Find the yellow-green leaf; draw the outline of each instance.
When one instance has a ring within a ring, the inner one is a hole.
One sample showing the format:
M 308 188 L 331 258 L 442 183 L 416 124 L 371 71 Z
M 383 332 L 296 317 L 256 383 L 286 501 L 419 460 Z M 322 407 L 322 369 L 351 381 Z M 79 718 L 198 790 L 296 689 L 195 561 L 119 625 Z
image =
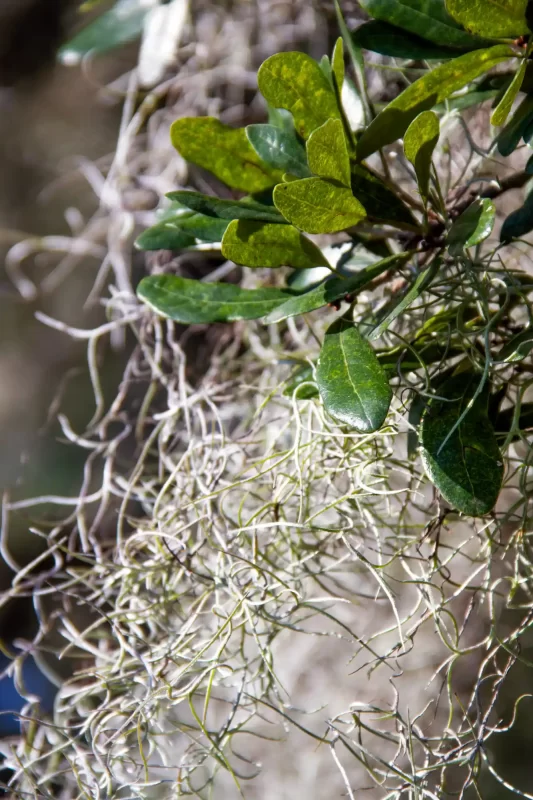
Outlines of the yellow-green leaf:
M 296 268 L 305 268 L 329 265 L 321 250 L 292 225 L 282 225 L 256 222 L 248 220 L 234 220 L 228 225 L 222 241 L 222 254 L 228 259 L 238 264 L 250 267 L 267 267 L 274 268 L 284 266 Z
M 320 177 L 338 181 L 349 188 L 351 182 L 350 161 L 342 121 L 330 119 L 319 128 L 313 132 L 307 141 L 307 158 L 309 167 L 314 174 Z
M 330 118 L 340 119 L 341 115 L 333 87 L 315 60 L 302 52 L 289 52 L 273 55 L 264 62 L 258 71 L 258 83 L 260 91 L 271 106 L 286 109 L 292 113 L 297 132 L 305 139 L 316 129 Z
M 414 167 L 421 196 L 427 203 L 430 179 L 432 154 L 438 142 L 440 132 L 439 119 L 433 111 L 425 111 L 416 117 L 407 129 L 404 139 L 404 149 L 406 157 Z
M 491 124 L 495 126 L 501 126 L 505 123 L 515 100 L 521 88 L 528 62 L 524 59 L 498 105 L 494 111 L 491 118 Z
M 528 0 L 446 0 L 446 7 L 450 15 L 468 31 L 473 34 L 494 38 L 514 38 L 529 32 L 525 16 Z
M 344 50 L 342 36 L 337 39 L 333 52 L 331 64 L 332 71 L 332 75 L 335 85 L 339 98 L 341 93 L 344 80 L 345 69 L 344 68 Z
M 448 233 L 447 240 L 450 256 L 460 256 L 466 248 L 475 246 L 483 242 L 491 233 L 494 226 L 496 209 L 493 202 L 487 198 L 475 200 L 454 222 Z
M 331 233 L 349 228 L 357 224 L 366 217 L 366 211 L 359 201 L 353 196 L 351 190 L 337 183 L 316 177 L 277 185 L 274 190 L 274 204 L 288 221 L 309 233 Z
M 472 51 L 437 67 L 413 83 L 388 105 L 371 123 L 361 136 L 357 146 L 357 155 L 360 160 L 365 159 L 374 152 L 402 137 L 410 124 L 418 114 L 435 106 L 482 74 L 501 62 L 515 56 L 515 52 L 508 45 L 498 45 L 487 49 Z
M 230 127 L 211 117 L 186 118 L 177 119 L 171 126 L 171 142 L 185 159 L 209 171 L 230 187 L 250 193 L 257 192 L 270 188 L 282 179 L 282 173 L 266 165 L 258 156 L 248 140 L 244 128 L 237 129 Z

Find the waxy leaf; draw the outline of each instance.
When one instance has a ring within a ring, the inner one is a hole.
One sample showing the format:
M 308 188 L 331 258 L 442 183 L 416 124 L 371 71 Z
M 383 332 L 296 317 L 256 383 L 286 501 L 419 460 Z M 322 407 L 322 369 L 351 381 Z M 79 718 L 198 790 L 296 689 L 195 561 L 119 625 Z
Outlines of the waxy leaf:
M 528 0 L 446 0 L 446 6 L 450 15 L 470 33 L 493 38 L 515 38 L 529 32 L 525 16 Z
M 495 361 L 512 363 L 521 361 L 525 359 L 533 349 L 533 328 L 531 327 L 513 337 L 510 341 L 506 343 L 494 357 Z
M 376 175 L 365 166 L 361 165 L 352 165 L 351 186 L 353 194 L 358 198 L 365 209 L 368 217 L 371 221 L 411 230 L 419 230 L 419 224 L 403 201 Z
M 260 91 L 270 105 L 287 109 L 292 113 L 297 132 L 305 139 L 316 129 L 330 118 L 342 118 L 333 87 L 321 70 L 318 64 L 309 56 L 300 52 L 288 52 L 273 55 L 264 62 L 258 71 L 258 83 Z
M 469 50 L 479 47 L 486 46 L 486 42 L 475 38 L 458 26 L 454 19 L 447 13 L 443 0 L 361 0 L 361 5 L 373 18 L 390 23 L 411 33 L 442 46 Z
M 425 202 L 427 202 L 430 180 L 432 154 L 438 142 L 440 131 L 439 119 L 433 111 L 425 111 L 416 117 L 406 131 L 404 139 L 404 150 L 406 157 L 414 167 L 421 196 Z
M 490 235 L 494 226 L 496 209 L 493 202 L 488 198 L 476 200 L 455 220 L 448 233 L 447 239 L 449 252 L 453 256 L 460 256 L 466 248 L 478 245 Z
M 495 434 L 487 413 L 488 393 L 484 392 L 469 406 L 481 377 L 471 373 L 462 373 L 448 379 L 438 390 L 439 396 L 430 400 L 423 415 L 420 430 L 420 439 L 422 460 L 428 477 L 450 505 L 457 510 L 469 516 L 481 516 L 491 511 L 497 500 L 503 477 L 503 464 Z M 467 414 L 450 437 L 450 432 L 467 409 Z
M 370 433 L 380 428 L 386 418 L 392 397 L 392 392 L 384 372 L 372 348 L 350 320 L 338 319 L 326 332 L 317 367 L 317 383 L 324 406 L 328 413 L 339 422 L 347 425 L 362 433 Z
M 334 87 L 337 93 L 337 96 L 340 97 L 344 81 L 345 70 L 344 65 L 344 49 L 342 37 L 339 37 L 336 42 L 333 51 L 331 63 L 332 77 L 334 81 Z
M 307 158 L 309 167 L 314 174 L 322 178 L 326 178 L 337 181 L 350 188 L 351 177 L 350 168 L 350 161 L 342 121 L 330 119 L 319 128 L 313 132 L 307 141 Z
M 249 142 L 243 128 L 237 129 L 225 125 L 215 118 L 209 117 L 188 118 L 177 119 L 171 126 L 171 142 L 185 159 L 209 171 L 230 187 L 250 193 L 257 192 L 270 188 L 281 179 L 282 173 L 270 167 L 261 160 Z
M 533 95 L 526 95 L 508 122 L 499 134 L 496 143 L 498 151 L 502 156 L 508 156 L 515 150 L 519 143 L 521 138 L 526 135 L 527 130 L 533 119 Z
M 205 195 L 197 192 L 183 190 L 172 192 L 165 195 L 170 199 L 189 209 L 204 215 L 222 220 L 247 219 L 277 223 L 283 223 L 284 219 L 278 211 L 272 206 L 266 206 L 251 199 L 235 200 L 224 200 L 214 196 Z
M 353 276 L 345 279 L 336 277 L 327 280 L 304 294 L 297 295 L 290 298 L 282 305 L 269 314 L 265 322 L 278 322 L 288 318 L 313 311 L 329 304 L 333 304 L 346 297 L 353 298 L 373 280 L 386 271 L 398 267 L 411 257 L 412 253 L 401 253 L 386 258 L 362 269 Z
M 307 164 L 305 150 L 295 134 L 294 127 L 291 132 L 269 124 L 254 124 L 246 127 L 246 134 L 250 143 L 257 154 L 263 161 L 271 167 L 284 173 L 289 173 L 299 178 L 309 177 L 311 173 Z
M 364 159 L 376 151 L 402 137 L 410 124 L 418 114 L 435 106 L 482 74 L 501 62 L 514 56 L 514 51 L 506 45 L 499 45 L 487 49 L 470 52 L 437 67 L 413 83 L 389 104 L 371 123 L 358 141 L 357 154 L 359 160 Z
M 221 242 L 229 221 L 217 219 L 202 214 L 186 213 L 165 219 L 143 232 L 137 239 L 135 243 L 136 247 L 142 250 L 149 251 L 165 249 L 170 250 L 177 250 L 195 245 L 195 239 L 208 242 Z
M 329 266 L 327 261 L 319 248 L 291 225 L 283 225 L 255 222 L 247 220 L 236 220 L 229 223 L 222 241 L 222 253 L 224 257 L 238 264 L 250 267 L 276 267 L 287 266 L 295 268 L 307 268 L 317 266 Z
M 304 179 L 285 184 L 278 184 L 274 190 L 274 201 L 277 208 L 290 223 L 309 233 L 331 233 L 349 228 L 357 224 L 366 217 L 366 211 L 350 190 L 336 182 L 328 181 L 318 177 Z
M 500 237 L 501 242 L 506 243 L 524 236 L 533 230 L 533 192 L 530 192 L 521 207 L 510 214 L 505 220 L 501 228 Z
M 292 396 L 297 389 L 296 399 L 308 399 L 316 397 L 319 393 L 314 378 L 314 371 L 311 365 L 307 364 L 298 368 L 291 377 L 291 381 L 283 391 L 283 395 L 288 396 Z M 307 385 L 300 388 L 305 383 Z
M 373 20 L 362 25 L 353 32 L 352 38 L 356 46 L 391 57 L 413 60 L 443 60 L 455 58 L 458 54 L 457 50 L 447 48 L 421 38 L 389 23 L 376 20 Z
M 501 126 L 505 123 L 515 100 L 521 88 L 528 62 L 524 59 L 499 103 L 493 113 L 491 119 L 491 124 L 495 126 Z
M 286 300 L 290 292 L 275 288 L 244 289 L 236 285 L 223 283 L 206 283 L 165 274 L 146 277 L 140 283 L 137 289 L 138 297 L 150 306 L 159 314 L 181 323 L 190 324 L 221 322 L 260 318 Z
M 423 292 L 429 288 L 439 269 L 440 265 L 440 259 L 436 259 L 430 266 L 419 274 L 411 287 L 406 293 L 393 307 L 380 323 L 372 329 L 368 336 L 369 341 L 375 340 L 387 330 L 392 322 L 406 310 Z

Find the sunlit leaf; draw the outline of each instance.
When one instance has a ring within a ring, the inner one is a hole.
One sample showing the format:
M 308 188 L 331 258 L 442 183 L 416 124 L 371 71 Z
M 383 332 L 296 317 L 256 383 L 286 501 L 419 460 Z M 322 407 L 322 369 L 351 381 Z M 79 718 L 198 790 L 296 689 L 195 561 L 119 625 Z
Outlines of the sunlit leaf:
M 493 113 L 491 119 L 491 124 L 495 126 L 501 126 L 505 123 L 515 100 L 521 88 L 527 65 L 527 61 L 523 60 L 513 79 Z
M 309 233 L 330 233 L 346 229 L 357 224 L 367 216 L 365 210 L 349 189 L 335 182 L 313 177 L 284 184 L 278 184 L 274 191 L 274 201 L 277 208 L 290 223 Z
M 498 151 L 502 156 L 508 156 L 515 150 L 519 143 L 521 138 L 525 135 L 528 127 L 533 120 L 533 95 L 526 95 L 496 139 L 496 143 Z
M 438 142 L 440 131 L 439 119 L 433 111 L 425 111 L 416 117 L 406 131 L 404 139 L 404 150 L 406 157 L 414 167 L 421 196 L 427 203 L 431 171 L 431 161 L 433 152 Z
M 150 306 L 159 314 L 181 323 L 192 324 L 232 321 L 246 319 L 256 319 L 263 316 L 286 300 L 290 292 L 275 288 L 244 289 L 236 285 L 223 283 L 206 283 L 165 274 L 146 277 L 140 283 L 137 289 L 138 297 Z
M 378 338 L 389 328 L 390 324 L 404 312 L 414 301 L 420 297 L 422 293 L 428 289 L 439 270 L 441 264 L 440 259 L 436 259 L 430 266 L 419 274 L 413 284 L 404 295 L 395 303 L 393 307 L 380 322 L 368 335 L 368 339 L 371 341 Z
M 339 97 L 341 92 L 344 81 L 344 76 L 345 72 L 344 65 L 344 50 L 342 37 L 339 37 L 336 42 L 334 48 L 331 62 L 332 76 L 334 80 L 334 85 Z
M 307 164 L 305 149 L 299 140 L 294 130 L 288 131 L 269 124 L 254 124 L 246 127 L 246 135 L 256 154 L 269 166 L 284 173 L 289 173 L 299 178 L 309 177 L 311 172 Z
M 530 353 L 533 349 L 533 328 L 530 327 L 510 339 L 494 356 L 495 361 L 512 363 L 524 360 Z
M 498 45 L 491 48 L 470 52 L 437 67 L 414 82 L 389 104 L 371 123 L 361 136 L 357 146 L 357 155 L 360 160 L 365 159 L 374 152 L 402 137 L 410 124 L 418 114 L 435 106 L 497 64 L 514 56 L 514 51 L 506 45 Z
M 289 266 L 295 268 L 307 268 L 317 266 L 328 266 L 328 262 L 319 248 L 291 225 L 281 225 L 243 220 L 236 220 L 229 223 L 222 241 L 222 255 L 238 264 L 250 267 L 274 267 Z
M 350 168 L 350 161 L 342 121 L 331 119 L 312 133 L 306 143 L 308 166 L 314 174 L 320 177 L 335 180 L 348 187 L 350 186 L 351 177 Z
M 353 323 L 344 319 L 338 319 L 326 332 L 317 367 L 317 382 L 321 398 L 328 413 L 336 420 L 362 433 L 369 433 L 379 429 L 386 419 L 392 396 L 392 392 L 384 372 L 371 346 L 359 332 Z
M 167 194 L 168 198 L 187 208 L 204 215 L 224 220 L 243 219 L 250 219 L 259 221 L 284 223 L 283 216 L 272 206 L 266 206 L 249 198 L 238 201 L 234 200 L 226 200 L 192 191 L 176 191 Z
M 494 38 L 514 38 L 529 32 L 526 22 L 525 14 L 528 0 L 446 0 L 446 7 L 451 16 L 472 34 Z
M 491 511 L 497 500 L 503 477 L 503 465 L 494 430 L 487 415 L 488 391 L 471 403 L 481 376 L 470 373 L 462 373 L 448 379 L 438 390 L 438 396 L 430 400 L 423 415 L 420 430 L 421 455 L 425 470 L 429 478 L 445 499 L 453 508 L 469 516 L 481 516 Z M 452 435 L 448 435 L 466 410 L 466 415 Z
M 494 226 L 496 209 L 493 202 L 488 198 L 476 200 L 455 220 L 448 233 L 447 240 L 449 252 L 453 256 L 459 256 L 466 248 L 475 246 L 483 242 L 491 233 Z
M 261 160 L 249 142 L 244 128 L 232 128 L 211 117 L 183 118 L 175 121 L 171 127 L 171 142 L 185 159 L 209 171 L 222 181 L 232 188 L 252 193 L 261 191 L 271 187 L 282 179 L 282 173 L 270 167 Z

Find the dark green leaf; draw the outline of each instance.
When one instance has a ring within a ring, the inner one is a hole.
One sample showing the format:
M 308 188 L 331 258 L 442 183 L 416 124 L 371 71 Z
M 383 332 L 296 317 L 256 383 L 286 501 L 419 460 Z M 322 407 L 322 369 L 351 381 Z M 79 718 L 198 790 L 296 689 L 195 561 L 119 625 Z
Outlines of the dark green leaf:
M 360 201 L 364 207 L 370 220 L 382 224 L 389 224 L 393 226 L 410 230 L 419 230 L 419 225 L 409 209 L 397 195 L 376 175 L 365 166 L 361 165 L 352 165 L 351 187 L 353 193 Z
M 451 47 L 470 50 L 484 46 L 488 43 L 473 37 L 458 26 L 446 11 L 443 0 L 361 0 L 361 4 L 372 17 L 389 23 L 441 46 Z
M 248 139 L 254 150 L 261 159 L 272 168 L 289 173 L 300 178 L 309 177 L 311 173 L 307 164 L 305 150 L 296 135 L 294 129 L 290 132 L 268 124 L 256 124 L 247 126 L 246 133 Z
M 274 191 L 274 203 L 288 221 L 305 231 L 311 233 L 330 233 L 346 229 L 355 225 L 366 217 L 366 211 L 359 201 L 353 196 L 351 190 L 337 183 L 318 178 L 308 178 L 285 184 L 278 184 Z
M 386 271 L 400 266 L 411 257 L 412 253 L 401 253 L 390 257 L 362 269 L 352 277 L 344 279 L 340 278 L 331 278 L 304 294 L 290 298 L 281 306 L 273 311 L 267 318 L 266 322 L 278 322 L 288 318 L 315 310 L 343 299 L 347 295 L 353 297 L 373 280 Z
M 326 332 L 317 367 L 317 381 L 320 394 L 326 410 L 337 421 L 347 425 L 362 433 L 370 433 L 380 428 L 385 420 L 389 409 L 392 393 L 384 372 L 371 346 L 361 335 L 353 323 L 344 319 L 338 319 Z
M 115 48 L 139 37 L 142 32 L 145 18 L 152 7 L 143 0 L 119 0 L 111 8 L 85 27 L 59 50 L 58 57 L 63 63 L 70 65 L 79 63 L 83 57 L 89 53 L 100 54 Z
M 446 7 L 451 16 L 472 34 L 494 38 L 514 38 L 529 32 L 526 22 L 525 15 L 528 0 L 446 0 Z
M 291 381 L 283 391 L 283 395 L 288 396 L 293 396 L 294 392 L 298 390 L 296 395 L 297 399 L 308 399 L 316 397 L 319 393 L 314 378 L 314 371 L 311 365 L 307 364 L 298 368 L 291 377 Z M 304 383 L 309 385 L 300 388 Z
M 531 155 L 526 164 L 525 171 L 528 175 L 533 175 L 533 155 L 532 157 Z
M 413 83 L 396 98 L 372 121 L 359 140 L 357 147 L 357 153 L 360 160 L 365 159 L 374 152 L 402 137 L 410 124 L 419 113 L 430 109 L 497 64 L 514 56 L 514 51 L 505 44 L 482 50 L 478 50 L 468 53 L 437 67 Z
M 430 180 L 432 154 L 438 142 L 440 131 L 439 119 L 433 111 L 426 111 L 418 115 L 409 126 L 404 136 L 404 149 L 406 157 L 415 169 L 420 193 L 423 200 L 427 202 Z
M 188 247 L 194 244 L 196 239 L 208 242 L 220 242 L 228 225 L 228 221 L 194 213 L 186 213 L 163 220 L 145 231 L 138 238 L 135 243 L 137 248 L 148 251 L 164 249 L 171 250 L 176 250 Z
M 413 60 L 445 60 L 457 57 L 457 50 L 447 48 L 425 40 L 400 28 L 378 20 L 373 20 L 360 26 L 352 35 L 353 42 L 359 47 L 391 57 Z
M 334 89 L 322 72 L 318 64 L 309 56 L 300 52 L 289 52 L 274 55 L 267 59 L 260 68 L 258 74 L 259 89 L 270 105 L 287 109 L 292 113 L 297 131 L 304 139 L 330 118 L 340 118 L 341 116 Z
M 533 328 L 530 327 L 515 336 L 501 348 L 499 352 L 494 355 L 494 360 L 500 362 L 518 362 L 524 360 L 529 354 L 533 348 Z
M 319 248 L 291 225 L 281 225 L 243 220 L 230 221 L 222 242 L 222 254 L 228 259 L 238 264 L 253 267 L 274 267 L 289 266 L 295 268 L 307 268 L 317 266 L 329 266 L 327 261 Z
M 495 207 L 493 202 L 488 198 L 476 200 L 455 220 L 448 233 L 447 240 L 449 252 L 453 256 L 460 256 L 466 248 L 478 245 L 490 235 L 494 226 L 495 216 Z
M 501 156 L 509 156 L 517 147 L 528 126 L 533 120 L 533 96 L 527 94 L 514 113 L 509 121 L 499 134 L 496 140 L 497 148 Z
M 533 192 L 529 193 L 521 207 L 510 214 L 505 220 L 502 226 L 500 234 L 500 240 L 505 243 L 522 237 L 529 233 L 533 230 Z
M 368 338 L 371 341 L 376 339 L 386 331 L 392 322 L 410 306 L 423 292 L 429 288 L 439 269 L 441 263 L 440 259 L 436 259 L 430 266 L 419 274 L 411 287 L 401 299 L 395 303 L 393 307 L 374 329 L 369 333 Z
M 171 139 L 174 146 L 185 159 L 209 171 L 222 181 L 232 188 L 247 192 L 258 192 L 271 187 L 281 179 L 282 173 L 266 165 L 259 157 L 249 142 L 243 128 L 237 129 L 225 125 L 215 118 L 207 117 L 177 119 L 171 126 Z
M 503 477 L 503 465 L 495 434 L 487 413 L 488 393 L 484 393 L 469 407 L 481 376 L 471 373 L 462 373 L 449 379 L 438 389 L 439 397 L 431 399 L 423 415 L 420 430 L 421 453 L 424 467 L 429 478 L 449 504 L 457 510 L 469 516 L 481 516 L 491 511 L 497 500 Z M 467 409 L 466 415 L 453 434 L 446 440 L 450 432 Z
M 295 132 L 294 121 L 291 113 L 285 109 L 281 108 L 274 108 L 268 104 L 268 124 L 280 129 L 285 132 L 294 136 Z
M 494 111 L 491 118 L 491 124 L 495 126 L 501 126 L 505 123 L 515 100 L 521 88 L 528 62 L 524 59 L 521 64 L 514 77 Z
M 337 181 L 350 188 L 351 175 L 350 170 L 350 162 L 342 121 L 330 119 L 319 128 L 313 132 L 307 141 L 307 158 L 310 169 L 317 176 Z
M 170 275 L 154 275 L 143 279 L 136 290 L 139 298 L 150 306 L 159 314 L 181 323 L 190 324 L 221 322 L 260 318 L 285 301 L 291 292 L 274 288 L 244 289 L 236 285 L 223 283 L 206 283 Z
M 225 200 L 191 191 L 177 191 L 166 194 L 168 198 L 187 208 L 204 215 L 222 220 L 247 219 L 277 223 L 284 223 L 283 216 L 272 206 L 266 206 L 249 198 L 238 201 L 234 200 Z

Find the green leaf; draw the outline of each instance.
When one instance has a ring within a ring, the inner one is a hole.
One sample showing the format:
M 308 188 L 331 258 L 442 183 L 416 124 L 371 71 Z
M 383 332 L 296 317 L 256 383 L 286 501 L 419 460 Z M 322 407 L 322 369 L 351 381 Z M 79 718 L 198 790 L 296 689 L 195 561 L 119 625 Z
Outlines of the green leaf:
M 288 396 L 293 396 L 294 392 L 298 389 L 296 397 L 299 399 L 308 399 L 316 397 L 319 393 L 314 378 L 314 371 L 311 365 L 307 364 L 298 368 L 291 377 L 291 381 L 283 391 L 283 395 Z M 304 383 L 309 384 L 300 389 L 299 388 Z
M 499 352 L 494 355 L 494 360 L 500 362 L 505 362 L 512 363 L 521 361 L 525 359 L 533 349 L 533 327 L 530 327 L 515 336 L 501 348 Z
M 487 43 L 473 37 L 464 30 L 462 30 L 447 12 L 443 0 L 361 0 L 361 5 L 373 18 L 389 23 L 441 46 L 452 47 L 471 50 L 477 47 L 485 47 Z
M 314 59 L 304 53 L 296 52 L 275 54 L 264 62 L 258 71 L 258 83 L 260 91 L 270 105 L 287 109 L 292 113 L 297 132 L 305 139 L 316 129 L 330 118 L 341 118 L 336 96 L 332 86 Z
M 493 202 L 489 198 L 475 200 L 454 222 L 448 233 L 447 240 L 450 256 L 460 256 L 466 248 L 478 245 L 490 235 L 494 226 L 496 209 Z
M 221 220 L 201 214 L 191 213 L 185 213 L 163 220 L 145 231 L 137 239 L 135 244 L 138 249 L 148 251 L 165 249 L 170 250 L 176 250 L 186 248 L 195 244 L 195 239 L 208 242 L 220 242 L 228 225 L 228 220 Z
M 492 126 L 501 126 L 505 123 L 515 100 L 521 88 L 528 62 L 524 59 L 511 82 L 493 113 L 491 119 Z
M 402 137 L 410 124 L 418 114 L 442 102 L 451 95 L 497 64 L 514 56 L 514 51 L 506 45 L 498 45 L 487 49 L 470 52 L 437 67 L 413 83 L 389 104 L 371 123 L 361 136 L 357 146 L 357 155 L 359 160 L 364 159 L 376 151 Z
M 337 421 L 347 425 L 362 433 L 370 433 L 380 428 L 386 418 L 392 397 L 392 393 L 385 374 L 373 350 L 351 321 L 339 318 L 326 332 L 317 367 L 317 382 L 320 394 L 326 410 Z
M 345 70 L 344 65 L 344 50 L 342 37 L 338 37 L 333 50 L 331 63 L 332 75 L 334 82 L 334 87 L 340 98 L 344 81 Z
M 489 420 L 487 412 L 488 392 L 484 393 L 468 408 L 481 377 L 470 373 L 462 373 L 449 378 L 438 390 L 439 396 L 430 400 L 423 415 L 420 430 L 421 456 L 427 475 L 448 503 L 457 510 L 469 516 L 479 516 L 489 513 L 495 505 L 501 486 L 503 475 L 503 465 L 494 430 Z M 453 434 L 446 440 L 450 431 L 467 409 L 466 415 Z
M 191 191 L 175 191 L 165 195 L 170 199 L 189 209 L 204 215 L 222 220 L 245 219 L 277 223 L 284 223 L 283 216 L 272 206 L 266 206 L 248 198 L 239 201 L 233 200 L 225 200 Z
M 419 224 L 409 209 L 403 202 L 381 179 L 365 166 L 361 165 L 352 165 L 351 187 L 353 193 L 360 201 L 366 210 L 369 220 L 383 224 L 389 224 L 393 226 L 410 230 L 419 230 Z
M 206 283 L 165 274 L 146 277 L 140 283 L 137 289 L 138 297 L 150 306 L 159 314 L 181 323 L 190 324 L 224 322 L 246 319 L 256 319 L 263 316 L 286 300 L 290 292 L 275 288 L 244 289 L 236 285 L 223 283 Z
M 389 328 L 390 324 L 408 308 L 422 293 L 428 289 L 436 275 L 440 267 L 441 263 L 440 259 L 436 259 L 430 266 L 419 274 L 411 287 L 401 299 L 397 301 L 388 314 L 372 329 L 367 338 L 372 341 L 378 338 Z
M 508 156 L 515 150 L 530 124 L 533 120 L 533 95 L 526 95 L 508 122 L 499 134 L 496 140 L 498 152 L 503 156 Z
M 521 238 L 529 233 L 533 230 L 533 192 L 530 192 L 521 207 L 510 214 L 505 220 L 501 228 L 500 237 L 501 242 L 505 243 Z
M 457 50 L 447 48 L 425 40 L 400 28 L 378 20 L 373 20 L 360 26 L 352 33 L 352 38 L 356 46 L 391 57 L 413 60 L 445 60 L 457 57 Z
M 337 181 L 345 186 L 350 187 L 351 180 L 350 161 L 342 121 L 330 119 L 319 128 L 313 132 L 307 141 L 307 158 L 310 169 L 317 176 Z
M 269 166 L 284 173 L 289 173 L 299 178 L 309 177 L 311 173 L 307 164 L 305 149 L 297 138 L 295 131 L 289 132 L 269 124 L 254 124 L 246 127 L 246 135 L 256 154 Z
M 249 142 L 243 128 L 238 129 L 232 128 L 211 117 L 180 118 L 171 125 L 171 139 L 174 146 L 185 159 L 209 171 L 230 187 L 247 192 L 259 192 L 275 185 L 282 177 L 282 173 L 270 167 L 261 160 Z
M 526 22 L 525 15 L 528 0 L 446 0 L 446 6 L 449 14 L 469 32 L 477 35 L 494 38 L 515 38 L 529 32 Z
M 349 189 L 337 183 L 315 177 L 296 181 L 286 184 L 278 184 L 274 190 L 274 201 L 277 208 L 289 222 L 309 233 L 331 233 L 349 228 L 357 224 L 366 217 L 366 211 Z
M 112 50 L 139 37 L 143 29 L 144 21 L 148 13 L 157 3 L 148 3 L 144 0 L 118 0 L 111 9 L 102 14 L 85 27 L 59 50 L 58 57 L 64 64 L 71 65 L 79 63 L 88 53 L 99 54 Z
M 406 157 L 414 167 L 421 196 L 425 204 L 427 202 L 429 189 L 431 169 L 431 161 L 433 152 L 438 142 L 440 131 L 439 119 L 433 111 L 425 111 L 416 117 L 407 129 L 404 139 L 404 149 Z
M 276 267 L 287 266 L 295 268 L 307 268 L 317 266 L 330 266 L 319 248 L 291 225 L 283 225 L 255 222 L 246 220 L 231 221 L 222 240 L 222 255 L 238 264 L 250 267 Z
M 349 295 L 352 298 L 373 280 L 386 271 L 400 266 L 411 257 L 412 253 L 401 253 L 386 258 L 359 271 L 352 277 L 344 279 L 340 278 L 332 278 L 322 283 L 304 294 L 291 297 L 282 305 L 269 314 L 266 321 L 270 323 L 282 321 L 288 318 L 313 311 L 329 304 L 333 304 Z

